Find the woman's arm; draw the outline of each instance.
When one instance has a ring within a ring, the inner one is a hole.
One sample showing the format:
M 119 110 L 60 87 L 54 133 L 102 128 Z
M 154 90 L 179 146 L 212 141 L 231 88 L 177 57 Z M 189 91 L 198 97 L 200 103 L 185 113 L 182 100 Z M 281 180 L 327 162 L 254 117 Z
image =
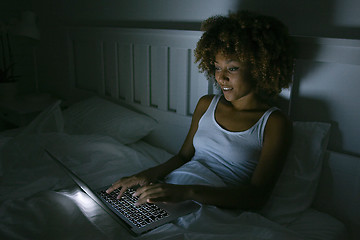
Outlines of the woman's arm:
M 279 112 L 275 112 L 270 115 L 265 130 L 263 146 L 258 164 L 252 176 L 250 183 L 236 188 L 203 186 L 199 185 L 183 185 L 157 184 L 145 186 L 137 190 L 136 195 L 140 197 L 138 203 L 139 204 L 146 202 L 166 201 L 173 202 L 187 200 L 194 200 L 206 204 L 229 208 L 256 209 L 261 208 L 266 202 L 280 174 L 284 164 L 290 144 L 291 138 L 291 124 L 285 116 Z
M 263 146 L 260 157 L 259 162 L 252 176 L 251 180 L 251 184 L 257 188 L 263 189 L 263 199 L 262 204 L 265 204 L 269 197 L 280 175 L 286 160 L 287 155 L 291 145 L 292 139 L 292 123 L 281 111 L 276 111 L 270 115 L 265 129 Z
M 143 186 L 148 184 L 154 183 L 163 178 L 171 172 L 191 160 L 194 154 L 195 150 L 193 144 L 193 138 L 196 132 L 198 127 L 198 123 L 200 119 L 207 109 L 211 101 L 213 96 L 206 95 L 199 100 L 194 112 L 192 119 L 191 125 L 189 131 L 181 148 L 178 154 L 174 155 L 174 156 L 164 163 L 154 167 L 148 169 L 131 176 L 122 178 L 115 182 L 112 186 L 107 189 L 107 193 L 110 193 L 116 189 L 121 188 L 118 198 L 120 198 L 125 190 L 130 187 L 137 185 Z

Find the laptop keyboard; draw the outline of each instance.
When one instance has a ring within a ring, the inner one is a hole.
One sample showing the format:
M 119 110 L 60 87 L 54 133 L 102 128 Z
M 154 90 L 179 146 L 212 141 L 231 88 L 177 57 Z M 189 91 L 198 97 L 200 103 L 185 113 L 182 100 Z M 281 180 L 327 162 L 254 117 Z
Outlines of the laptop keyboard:
M 99 195 L 122 215 L 124 216 L 131 222 L 136 226 L 140 228 L 152 223 L 160 220 L 169 216 L 169 213 L 165 210 L 161 208 L 154 204 L 148 203 L 143 204 L 139 206 L 134 206 L 139 197 L 134 197 L 132 196 L 135 190 L 131 188 L 128 188 L 120 199 L 117 199 L 117 194 L 118 196 L 120 190 L 118 189 L 109 194 L 106 193 L 105 190 L 100 192 Z

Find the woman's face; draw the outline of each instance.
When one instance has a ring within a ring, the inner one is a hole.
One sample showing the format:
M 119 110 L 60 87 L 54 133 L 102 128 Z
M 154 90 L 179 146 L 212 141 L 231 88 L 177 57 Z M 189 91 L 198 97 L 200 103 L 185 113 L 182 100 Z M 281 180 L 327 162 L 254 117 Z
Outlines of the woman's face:
M 233 57 L 229 56 L 225 56 L 219 52 L 215 57 L 215 78 L 221 89 L 223 93 L 226 100 L 231 102 L 245 97 L 253 93 L 253 87 L 250 74 L 249 67 L 242 63 L 237 59 Z

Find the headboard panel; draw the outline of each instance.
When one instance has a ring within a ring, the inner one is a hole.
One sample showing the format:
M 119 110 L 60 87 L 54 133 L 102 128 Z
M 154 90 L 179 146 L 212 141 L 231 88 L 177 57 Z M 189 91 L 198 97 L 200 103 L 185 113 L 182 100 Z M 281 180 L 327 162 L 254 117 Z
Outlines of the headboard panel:
M 159 127 L 149 136 L 147 140 L 172 152 L 178 151 L 186 135 L 196 103 L 200 96 L 217 91 L 213 87 L 198 70 L 195 64 L 193 51 L 202 33 L 197 31 L 139 29 L 96 27 L 92 28 L 68 28 L 70 75 L 73 90 L 91 92 L 131 106 L 156 118 L 160 122 Z M 360 101 L 360 82 L 358 78 L 360 74 L 360 40 L 333 39 L 302 37 L 293 37 L 296 44 L 296 63 L 293 86 L 291 91 L 283 91 L 281 96 L 290 101 L 289 114 L 293 120 L 332 122 L 332 128 L 330 143 L 330 150 L 349 153 L 360 156 L 360 150 L 358 146 L 360 131 L 358 124 L 360 120 L 360 112 L 357 105 Z
M 72 79 L 75 88 L 91 91 L 103 95 L 122 100 L 129 104 L 138 104 L 142 106 L 155 108 L 165 111 L 170 111 L 185 116 L 191 116 L 194 110 L 198 97 L 208 92 L 208 83 L 203 75 L 199 73 L 194 62 L 193 51 L 200 36 L 200 32 L 187 31 L 135 29 L 93 28 L 69 29 L 69 43 L 71 48 L 70 63 L 73 74 Z

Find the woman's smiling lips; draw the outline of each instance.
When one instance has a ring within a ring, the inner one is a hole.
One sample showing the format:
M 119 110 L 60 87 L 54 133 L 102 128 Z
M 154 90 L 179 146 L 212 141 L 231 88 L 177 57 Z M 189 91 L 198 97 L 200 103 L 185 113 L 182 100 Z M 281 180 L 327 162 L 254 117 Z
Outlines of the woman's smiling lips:
M 228 91 L 233 89 L 230 87 L 222 87 L 223 92 L 224 91 Z

